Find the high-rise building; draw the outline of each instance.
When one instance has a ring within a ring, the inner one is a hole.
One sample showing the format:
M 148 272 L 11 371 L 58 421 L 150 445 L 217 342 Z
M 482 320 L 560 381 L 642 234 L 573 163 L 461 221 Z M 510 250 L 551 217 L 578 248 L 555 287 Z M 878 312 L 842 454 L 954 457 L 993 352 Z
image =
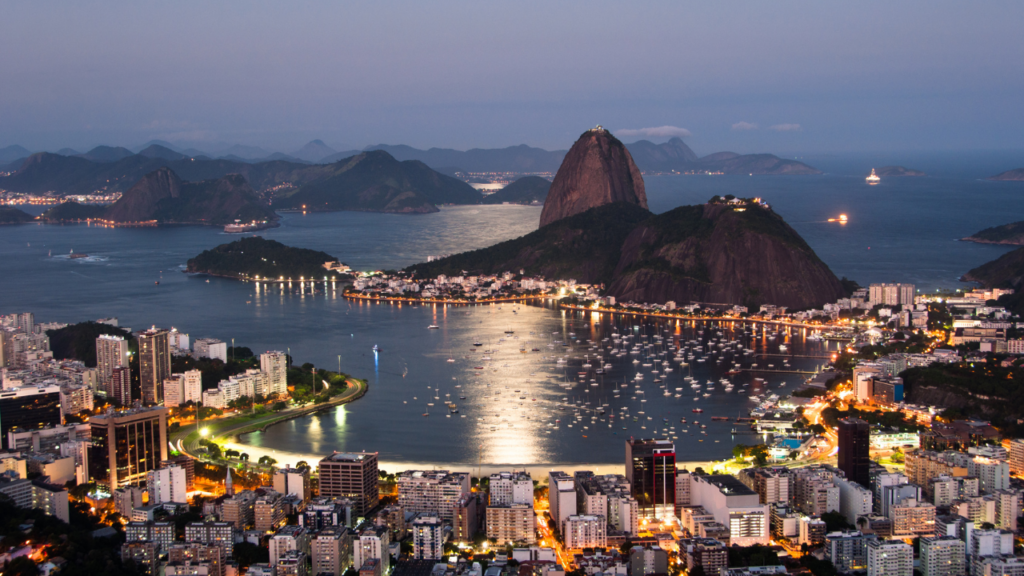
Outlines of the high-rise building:
M 1010 439 L 1009 458 L 1008 457 L 1011 474 L 1017 475 L 1024 474 L 1024 439 Z
M 914 305 L 915 287 L 913 284 L 901 283 L 882 283 L 869 285 L 869 302 L 872 306 L 879 305 L 893 306 L 902 305 Z
M 398 488 L 398 503 L 407 512 L 419 513 L 430 512 L 435 513 L 446 522 L 453 522 L 455 509 L 463 495 L 470 493 L 470 477 L 468 473 L 443 470 L 419 471 L 411 470 L 400 473 L 397 478 Z
M 268 389 L 266 395 L 269 396 L 273 394 L 287 394 L 287 356 L 284 352 L 276 351 L 268 351 L 260 355 L 260 361 L 261 371 L 267 374 L 268 378 Z
M 966 567 L 966 553 L 965 542 L 956 537 L 946 536 L 938 536 L 936 537 L 921 537 L 920 542 L 920 567 L 924 576 L 964 576 Z
M 413 559 L 418 560 L 438 560 L 444 557 L 443 551 L 445 534 L 443 521 L 435 514 L 420 514 L 413 520 L 411 530 L 413 537 Z
M 335 453 L 319 461 L 319 492 L 321 496 L 352 499 L 356 506 L 355 512 L 358 516 L 362 516 L 379 503 L 379 482 L 377 453 Z
M 177 407 L 184 404 L 184 389 L 185 379 L 183 374 L 171 374 L 163 383 L 164 405 L 167 407 Z
M 100 335 L 96 340 L 97 378 L 99 390 L 111 397 L 109 382 L 115 368 L 129 366 L 129 353 L 127 340 L 121 336 L 113 335 Z
M 282 526 L 286 520 L 283 495 L 275 490 L 261 489 L 257 493 L 257 498 L 254 504 L 254 529 L 260 532 L 271 532 Z
M 838 572 L 843 574 L 858 571 L 863 572 L 867 566 L 867 542 L 878 539 L 876 534 L 865 535 L 858 531 L 841 531 L 825 534 L 825 558 L 835 566 Z
M 160 407 L 116 411 L 112 409 L 101 415 L 93 416 L 89 423 L 92 430 L 92 446 L 89 452 L 89 474 L 93 481 L 107 485 L 111 490 L 144 480 L 148 472 L 157 468 L 161 462 L 167 459 L 167 409 Z
M 565 519 L 576 514 L 576 491 L 573 477 L 568 475 L 561 471 L 550 471 L 549 476 L 549 512 L 559 532 L 561 532 Z
M 177 569 L 173 574 L 190 575 L 201 574 L 204 567 L 208 576 L 223 576 L 225 572 L 224 567 L 224 550 L 223 546 L 191 542 L 187 543 L 178 542 L 170 545 L 168 552 L 168 568 L 165 572 L 165 576 L 172 574 L 169 567 L 173 566 Z
M 171 375 L 171 357 L 169 345 L 169 332 L 164 329 L 158 329 L 154 327 L 139 334 L 138 340 L 140 363 L 140 377 L 141 397 L 144 404 L 159 404 L 163 402 L 163 381 Z
M 500 544 L 511 543 L 532 545 L 536 542 L 535 515 L 532 505 L 518 504 L 504 507 L 487 507 L 486 512 L 486 532 L 487 538 L 496 540 Z
M 197 403 L 202 401 L 202 373 L 198 370 L 192 370 L 184 372 L 183 394 L 182 403 L 192 402 Z
M 198 338 L 193 343 L 193 349 L 192 356 L 195 358 L 201 358 L 218 359 L 225 363 L 228 361 L 227 344 L 223 341 L 213 338 Z
M 353 540 L 353 566 L 362 566 L 373 559 L 379 562 L 380 574 L 387 574 L 390 569 L 390 555 L 389 551 L 390 539 L 390 530 L 385 526 L 378 526 L 365 529 Z
M 146 478 L 150 504 L 175 503 L 187 503 L 187 476 L 184 468 L 176 465 L 164 467 L 147 472 Z
M 131 393 L 131 368 L 126 366 L 122 367 L 114 368 L 107 385 L 107 397 L 121 406 L 130 406 L 132 402 Z
M 531 476 L 525 472 L 501 472 L 490 476 L 489 483 L 489 506 L 506 506 L 514 504 L 533 504 L 533 484 Z
M 286 496 L 294 494 L 307 503 L 312 496 L 310 488 L 310 474 L 308 469 L 294 469 L 287 466 L 285 468 L 277 469 L 274 474 L 273 484 L 274 490 Z
M 839 421 L 838 430 L 838 468 L 844 472 L 846 478 L 865 487 L 870 488 L 869 470 L 870 466 L 869 452 L 870 432 L 869 424 L 863 420 L 855 418 L 846 418 Z
M 968 461 L 968 474 L 979 478 L 981 492 L 986 494 L 996 492 L 1005 489 L 1009 487 L 1010 466 L 1008 462 L 1001 460 L 981 456 L 977 456 Z
M 312 574 L 328 574 L 343 575 L 352 564 L 352 540 L 353 536 L 351 530 L 343 526 L 329 526 L 317 532 L 311 541 Z
M 665 518 L 673 517 L 675 513 L 676 476 L 675 461 L 675 446 L 669 439 L 631 439 L 626 440 L 625 461 L 626 477 L 631 487 L 633 497 L 637 500 L 639 511 L 642 516 Z
M 913 547 L 900 540 L 872 540 L 867 542 L 867 576 L 913 576 Z
M 575 515 L 567 518 L 563 525 L 564 527 L 563 536 L 566 550 L 576 550 L 586 548 L 605 548 L 607 544 L 607 523 L 604 516 L 598 515 Z
M 229 558 L 233 555 L 234 537 L 235 528 L 230 522 L 222 521 L 213 521 L 209 522 L 193 522 L 185 525 L 185 541 L 192 543 L 202 543 L 208 545 L 215 545 L 224 547 L 224 557 Z M 172 530 L 175 524 L 171 523 Z
M 311 535 L 301 526 L 288 525 L 280 528 L 269 540 L 269 561 L 272 566 L 277 566 L 279 560 L 287 550 L 297 550 L 305 554 L 310 554 Z
M 0 391 L 0 433 L 3 445 L 9 448 L 9 431 L 21 432 L 41 429 L 50 426 L 58 426 L 63 424 L 63 415 L 61 409 L 61 394 L 60 385 L 26 386 Z

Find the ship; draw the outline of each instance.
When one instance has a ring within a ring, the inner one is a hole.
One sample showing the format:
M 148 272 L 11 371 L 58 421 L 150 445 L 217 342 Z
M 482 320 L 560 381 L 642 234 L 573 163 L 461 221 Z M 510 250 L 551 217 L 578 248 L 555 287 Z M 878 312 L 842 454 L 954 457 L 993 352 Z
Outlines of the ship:
M 876 173 L 873 167 L 870 175 L 866 177 L 866 182 L 870 185 L 877 185 L 880 181 L 880 177 Z
M 246 223 L 242 223 L 241 221 L 236 219 L 234 223 L 232 224 L 225 225 L 224 230 L 225 233 L 243 233 L 261 230 L 273 227 L 277 225 L 277 223 L 266 220 L 258 221 L 253 221 Z

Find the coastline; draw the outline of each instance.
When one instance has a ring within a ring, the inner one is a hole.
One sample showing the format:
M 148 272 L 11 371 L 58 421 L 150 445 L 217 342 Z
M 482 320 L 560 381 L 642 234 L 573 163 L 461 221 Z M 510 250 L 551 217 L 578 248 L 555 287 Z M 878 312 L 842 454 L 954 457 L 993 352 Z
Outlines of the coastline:
M 551 298 L 548 296 L 528 296 L 514 297 L 480 300 L 463 300 L 431 299 L 388 297 L 365 296 L 351 293 L 344 293 L 342 296 L 347 299 L 357 300 L 387 302 L 395 302 L 409 304 L 439 304 L 462 305 L 487 304 L 497 303 L 526 302 L 532 300 Z

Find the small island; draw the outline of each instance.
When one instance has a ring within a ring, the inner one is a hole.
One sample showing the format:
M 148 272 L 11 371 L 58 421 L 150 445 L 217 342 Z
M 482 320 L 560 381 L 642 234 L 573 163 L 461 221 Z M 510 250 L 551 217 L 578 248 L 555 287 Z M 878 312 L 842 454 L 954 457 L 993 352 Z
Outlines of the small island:
M 994 227 L 990 227 L 967 237 L 961 239 L 965 241 L 987 244 L 1018 245 L 1016 246 L 1024 245 L 1024 221 L 1021 221 Z
M 551 186 L 551 181 L 538 176 L 525 176 L 514 181 L 507 186 L 483 199 L 483 204 L 544 204 Z
M 903 166 L 890 165 L 878 168 L 875 172 L 878 177 L 918 177 L 927 175 L 923 172 L 918 170 L 908 168 Z
M 14 224 L 30 222 L 34 220 L 34 217 L 27 213 L 19 209 L 8 206 L 0 206 L 0 224 Z
M 341 263 L 334 257 L 324 252 L 307 249 L 288 247 L 279 242 L 258 237 L 247 237 L 205 251 L 187 262 L 186 273 L 195 274 L 204 274 L 236 279 L 266 282 L 285 282 L 305 280 L 348 280 L 351 276 L 349 267 Z
M 1024 181 L 1024 168 L 1016 168 L 1018 169 L 1009 170 L 993 176 L 989 177 L 988 180 L 995 181 Z

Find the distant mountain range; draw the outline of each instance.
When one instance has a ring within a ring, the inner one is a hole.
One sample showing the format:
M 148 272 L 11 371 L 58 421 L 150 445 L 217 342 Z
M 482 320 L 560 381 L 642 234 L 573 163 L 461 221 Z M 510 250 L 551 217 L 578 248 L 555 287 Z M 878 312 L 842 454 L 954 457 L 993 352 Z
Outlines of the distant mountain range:
M 192 158 L 199 160 L 223 160 L 250 164 L 274 161 L 315 164 L 329 164 L 368 151 L 383 150 L 399 161 L 416 160 L 446 174 L 458 170 L 466 172 L 556 172 L 567 151 L 563 150 L 550 151 L 525 145 L 494 149 L 473 149 L 465 151 L 443 148 L 417 149 L 410 146 L 380 144 L 359 150 L 336 151 L 321 140 L 315 140 L 288 154 L 268 151 L 259 147 L 236 145 L 211 153 L 192 148 L 183 150 L 166 141 L 154 140 L 136 149 L 134 154 L 171 161 Z M 819 174 L 818 170 L 795 160 L 786 160 L 770 154 L 753 154 L 743 155 L 731 152 L 720 152 L 700 157 L 679 138 L 673 138 L 667 142 L 659 144 L 643 140 L 626 145 L 640 170 L 647 173 L 721 172 L 727 174 Z M 83 154 L 67 148 L 59 155 L 79 157 L 96 162 L 116 162 L 134 155 L 130 149 L 119 147 L 99 146 Z M 31 153 L 20 145 L 0 149 L 0 169 L 16 170 Z
M 1024 168 L 1019 168 L 1017 169 L 1009 170 L 993 176 L 987 179 L 995 181 L 1024 181 Z

